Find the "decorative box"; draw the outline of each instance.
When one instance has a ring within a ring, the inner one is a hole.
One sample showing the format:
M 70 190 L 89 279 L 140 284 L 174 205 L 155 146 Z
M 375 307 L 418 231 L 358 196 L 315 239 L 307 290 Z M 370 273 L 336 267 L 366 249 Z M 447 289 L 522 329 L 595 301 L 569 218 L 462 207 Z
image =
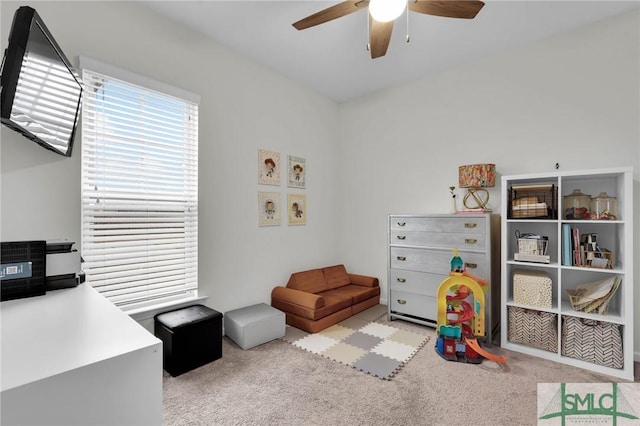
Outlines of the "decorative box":
M 552 352 L 557 352 L 558 337 L 557 330 L 557 315 L 550 312 L 532 310 L 513 306 L 508 306 L 508 330 L 507 337 L 510 342 L 518 343 Z
M 507 208 L 507 217 L 511 219 L 516 218 L 538 218 L 557 219 L 558 210 L 557 205 L 557 187 L 553 184 L 535 184 L 533 185 L 515 185 L 509 188 L 508 194 L 509 198 Z
M 545 272 L 532 270 L 515 270 L 513 274 L 513 298 L 515 303 L 534 307 L 545 308 L 552 308 L 552 280 Z
M 222 358 L 222 326 L 223 314 L 203 305 L 198 304 L 158 314 L 154 318 L 154 333 L 163 343 L 163 368 L 172 376 L 177 376 L 213 361 Z
M 597 364 L 612 368 L 622 369 L 624 366 L 624 357 L 622 339 L 619 324 L 604 322 L 569 316 L 562 316 L 562 336 L 561 351 L 562 355 Z

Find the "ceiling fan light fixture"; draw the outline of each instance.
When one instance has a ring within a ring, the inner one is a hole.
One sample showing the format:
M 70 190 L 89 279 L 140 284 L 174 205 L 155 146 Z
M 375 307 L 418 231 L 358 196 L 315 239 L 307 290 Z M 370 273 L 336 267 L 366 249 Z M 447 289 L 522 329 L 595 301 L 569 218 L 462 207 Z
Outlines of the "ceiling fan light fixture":
M 370 0 L 369 7 L 369 12 L 372 18 L 377 21 L 383 23 L 392 21 L 398 18 L 404 11 L 407 5 L 407 0 Z

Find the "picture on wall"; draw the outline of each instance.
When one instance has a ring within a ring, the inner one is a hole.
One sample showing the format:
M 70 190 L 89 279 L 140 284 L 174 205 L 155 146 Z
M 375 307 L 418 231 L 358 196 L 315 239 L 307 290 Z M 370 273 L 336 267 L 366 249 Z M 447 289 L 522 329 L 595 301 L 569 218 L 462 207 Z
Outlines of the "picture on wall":
M 259 226 L 278 226 L 281 224 L 280 201 L 280 192 L 258 192 L 258 206 Z
M 259 149 L 258 168 L 258 184 L 276 185 L 280 185 L 280 154 L 269 150 Z
M 300 194 L 293 194 L 289 193 L 287 198 L 288 200 L 288 225 L 306 225 L 306 195 Z
M 306 166 L 304 158 L 288 155 L 288 186 L 298 188 L 305 188 L 305 184 Z

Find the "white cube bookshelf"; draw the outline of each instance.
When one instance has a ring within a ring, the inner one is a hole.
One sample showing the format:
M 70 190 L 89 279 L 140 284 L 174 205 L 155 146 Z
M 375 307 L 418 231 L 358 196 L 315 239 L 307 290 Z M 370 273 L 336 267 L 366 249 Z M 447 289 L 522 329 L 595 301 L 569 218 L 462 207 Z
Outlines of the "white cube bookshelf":
M 633 359 L 634 339 L 633 292 L 633 172 L 631 168 L 614 168 L 610 169 L 502 176 L 501 243 L 501 346 L 507 349 L 587 369 L 623 379 L 634 381 L 634 364 Z M 562 320 L 569 317 L 615 324 L 620 331 L 623 345 L 623 368 L 615 368 L 566 356 L 562 352 Z M 526 344 L 509 341 L 509 307 L 519 307 L 556 315 L 558 344 L 555 352 L 540 349 Z M 563 225 L 580 230 L 581 234 L 597 234 L 599 246 L 613 251 L 614 263 L 611 269 L 571 265 L 563 261 Z M 566 219 L 562 207 L 563 197 L 569 195 L 575 189 L 579 189 L 584 193 L 594 196 L 604 192 L 618 200 L 618 216 L 613 220 L 602 220 L 586 219 L 582 220 Z M 574 289 L 577 285 L 616 276 L 621 278 L 621 284 L 612 298 L 607 314 L 587 313 L 573 309 L 567 290 Z M 521 270 L 544 271 L 552 280 L 552 308 L 532 307 L 516 303 L 513 297 L 513 271 Z M 518 251 L 516 232 L 548 236 L 549 263 L 525 262 L 515 260 L 514 256 Z M 518 212 L 515 218 L 510 191 L 514 188 L 546 187 L 553 184 L 553 199 L 547 198 L 546 202 Z M 541 209 L 547 209 L 546 214 L 541 214 Z

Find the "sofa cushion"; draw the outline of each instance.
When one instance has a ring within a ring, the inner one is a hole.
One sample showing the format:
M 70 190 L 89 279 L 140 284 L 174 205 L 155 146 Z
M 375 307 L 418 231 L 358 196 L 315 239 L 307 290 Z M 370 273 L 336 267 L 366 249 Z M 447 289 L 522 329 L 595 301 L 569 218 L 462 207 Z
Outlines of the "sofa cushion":
M 328 289 L 333 289 L 345 286 L 351 283 L 350 279 L 343 264 L 329 267 L 322 268 L 322 272 L 327 283 Z
M 286 323 L 292 326 L 311 333 L 316 333 L 325 329 L 339 322 L 348 318 L 352 315 L 352 308 L 348 307 L 339 311 L 315 320 L 309 319 L 305 317 L 301 317 L 291 313 L 286 313 Z
M 324 298 L 316 294 L 302 291 L 286 287 L 276 286 L 271 293 L 272 300 L 280 300 L 280 301 L 314 310 L 325 305 Z
M 323 303 L 317 308 L 313 309 L 308 306 L 297 304 L 291 301 L 272 297 L 272 306 L 281 310 L 287 313 L 295 314 L 297 316 L 311 320 L 318 320 L 345 309 L 350 309 L 353 300 L 350 294 L 345 292 L 341 293 L 333 293 L 339 290 L 329 290 L 315 295 L 321 298 Z
M 323 273 L 320 269 L 314 269 L 312 270 L 304 271 L 291 274 L 290 278 L 287 284 L 287 287 L 311 293 L 319 293 L 328 289 Z
M 348 285 L 332 291 L 341 292 L 342 295 L 351 297 L 352 301 L 352 304 L 356 304 L 380 295 L 380 287 L 366 287 L 355 285 Z
M 341 289 L 335 289 L 322 292 L 317 295 L 322 296 L 325 302 L 325 306 L 316 310 L 315 318 L 321 318 L 330 314 L 349 307 L 353 304 L 353 300 L 352 295 L 346 292 L 342 292 Z

